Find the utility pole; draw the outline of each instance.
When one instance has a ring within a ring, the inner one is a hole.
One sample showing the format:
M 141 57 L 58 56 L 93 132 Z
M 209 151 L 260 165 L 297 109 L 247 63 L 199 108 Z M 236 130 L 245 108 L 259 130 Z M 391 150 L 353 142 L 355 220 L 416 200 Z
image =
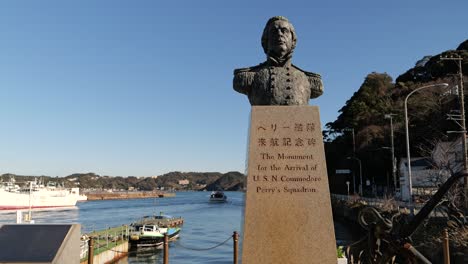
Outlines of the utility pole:
M 359 193 L 362 198 L 363 194 L 363 186 L 362 169 L 362 165 L 361 160 L 355 157 L 347 157 L 347 159 L 352 159 L 357 161 L 359 166 L 360 174 L 360 180 Z
M 461 118 L 462 134 L 462 142 L 463 162 L 463 171 L 467 171 L 468 166 L 467 155 L 466 129 L 465 111 L 464 102 L 464 86 L 463 88 L 464 83 L 462 67 L 462 63 L 463 59 L 462 57 L 457 55 L 458 56 L 442 57 L 439 59 L 444 60 L 449 60 L 458 62 L 459 81 L 460 81 L 459 87 L 460 103 Z M 464 176 L 465 198 L 465 208 L 468 208 L 468 176 Z
M 394 185 L 394 190 L 395 192 L 397 188 L 396 175 L 396 166 L 394 148 L 394 137 L 393 124 L 392 117 L 396 114 L 385 114 L 385 119 L 390 119 L 391 137 L 391 146 L 392 164 L 392 173 Z

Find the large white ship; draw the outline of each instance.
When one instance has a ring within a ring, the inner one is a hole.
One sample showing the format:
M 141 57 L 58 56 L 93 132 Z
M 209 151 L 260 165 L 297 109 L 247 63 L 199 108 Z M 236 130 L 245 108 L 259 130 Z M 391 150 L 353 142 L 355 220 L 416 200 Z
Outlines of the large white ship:
M 29 183 L 27 186 L 20 188 L 15 182 L 13 178 L 8 182 L 1 183 L 0 190 L 0 210 L 7 210 L 44 208 L 67 207 L 75 206 L 78 201 L 87 200 L 86 196 L 79 194 L 79 188 L 63 188 L 50 184 L 46 186 L 39 184 L 35 181 Z

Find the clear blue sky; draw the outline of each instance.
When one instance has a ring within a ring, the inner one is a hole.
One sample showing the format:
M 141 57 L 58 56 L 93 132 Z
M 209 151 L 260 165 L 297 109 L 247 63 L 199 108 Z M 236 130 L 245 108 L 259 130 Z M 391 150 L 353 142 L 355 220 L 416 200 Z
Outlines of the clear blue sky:
M 287 16 L 295 27 L 299 38 L 292 62 L 306 70 L 319 73 L 323 76 L 325 94 L 310 104 L 320 105 L 322 125 L 336 119 L 338 111 L 359 87 L 369 72 L 386 72 L 395 78 L 424 56 L 455 48 L 467 37 L 467 19 L 468 1 L 443 1 L 437 0 L 407 1 L 333 1 L 201 1 L 61 1 L 0 1 L 0 172 L 33 175 L 64 176 L 77 172 L 90 172 L 113 176 L 144 176 L 157 175 L 172 171 L 244 171 L 250 106 L 246 97 L 232 90 L 233 69 L 256 65 L 266 59 L 260 44 L 262 30 L 269 17 L 279 15 Z

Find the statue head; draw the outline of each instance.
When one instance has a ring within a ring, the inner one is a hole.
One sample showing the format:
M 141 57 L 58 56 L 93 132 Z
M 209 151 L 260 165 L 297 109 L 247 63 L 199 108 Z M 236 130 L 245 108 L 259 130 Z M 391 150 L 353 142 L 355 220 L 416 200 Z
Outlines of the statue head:
M 276 16 L 269 19 L 264 29 L 261 40 L 262 46 L 266 55 L 281 59 L 291 55 L 296 45 L 297 40 L 295 30 L 292 24 L 288 20 L 288 19 L 282 16 Z

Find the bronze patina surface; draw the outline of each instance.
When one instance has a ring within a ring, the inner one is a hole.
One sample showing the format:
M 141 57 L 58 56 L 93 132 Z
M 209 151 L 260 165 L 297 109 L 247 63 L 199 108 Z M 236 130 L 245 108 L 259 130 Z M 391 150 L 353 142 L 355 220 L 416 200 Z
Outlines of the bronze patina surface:
M 291 63 L 292 56 L 297 40 L 295 30 L 292 24 L 285 17 L 277 16 L 269 19 L 264 29 L 261 41 L 264 51 L 267 56 L 267 60 L 259 65 L 252 67 L 237 69 L 234 72 L 233 88 L 238 92 L 247 95 L 251 105 L 308 105 L 309 99 L 319 97 L 323 92 L 323 86 L 320 75 L 315 73 L 304 71 Z

